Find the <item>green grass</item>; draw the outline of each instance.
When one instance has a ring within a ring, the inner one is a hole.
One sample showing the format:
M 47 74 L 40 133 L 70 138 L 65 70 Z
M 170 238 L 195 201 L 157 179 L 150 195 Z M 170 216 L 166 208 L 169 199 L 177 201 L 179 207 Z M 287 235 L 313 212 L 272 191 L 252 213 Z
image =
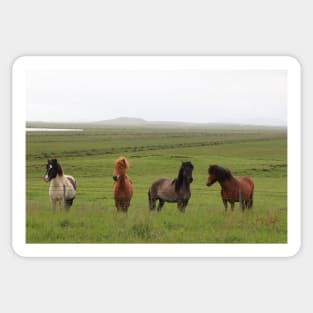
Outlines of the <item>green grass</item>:
M 86 129 L 82 132 L 27 133 L 26 138 L 26 235 L 28 243 L 287 243 L 287 146 L 286 131 L 282 129 L 252 128 L 238 128 L 231 129 L 171 129 L 131 128 L 127 129 L 105 128 Z M 152 181 L 159 177 L 176 178 L 181 161 L 190 160 L 194 166 L 192 189 L 192 196 L 184 215 L 178 211 L 175 204 L 166 203 L 159 214 L 149 212 L 147 194 L 148 188 Z M 220 196 L 220 187 L 217 183 L 210 188 L 206 187 L 207 169 L 210 164 L 217 164 L 230 168 L 235 176 L 248 175 L 252 177 L 255 183 L 254 208 L 242 213 L 237 202 L 234 212 L 225 212 Z M 47 158 L 58 158 L 66 174 L 72 175 L 77 179 L 78 193 L 70 212 L 52 211 L 49 204 L 48 186 L 43 180 Z M 128 214 L 117 214 L 112 195 L 112 176 L 114 160 L 122 154 L 130 161 L 131 167 L 128 173 L 133 182 L 134 194 Z

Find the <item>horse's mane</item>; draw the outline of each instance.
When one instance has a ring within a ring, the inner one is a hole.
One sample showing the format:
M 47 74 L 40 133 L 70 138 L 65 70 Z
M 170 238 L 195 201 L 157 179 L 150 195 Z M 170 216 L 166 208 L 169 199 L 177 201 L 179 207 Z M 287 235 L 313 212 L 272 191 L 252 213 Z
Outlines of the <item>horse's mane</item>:
M 217 180 L 220 181 L 230 180 L 233 176 L 229 169 L 226 169 L 220 166 L 216 165 L 211 165 L 208 170 L 208 173 L 216 176 Z
M 127 169 L 129 168 L 129 163 L 125 157 L 119 157 L 115 162 L 115 166 L 116 168 L 121 167 Z
M 48 160 L 48 164 L 50 163 L 55 170 L 58 175 L 61 176 L 63 175 L 63 170 L 61 166 L 58 162 L 57 159 L 51 159 L 53 160 Z
M 178 176 L 177 178 L 173 180 L 173 183 L 175 183 L 175 192 L 179 192 L 178 191 L 182 185 L 184 180 L 184 177 L 183 172 L 185 168 L 189 168 L 193 169 L 193 166 L 191 162 L 183 162 L 181 166 L 179 171 Z

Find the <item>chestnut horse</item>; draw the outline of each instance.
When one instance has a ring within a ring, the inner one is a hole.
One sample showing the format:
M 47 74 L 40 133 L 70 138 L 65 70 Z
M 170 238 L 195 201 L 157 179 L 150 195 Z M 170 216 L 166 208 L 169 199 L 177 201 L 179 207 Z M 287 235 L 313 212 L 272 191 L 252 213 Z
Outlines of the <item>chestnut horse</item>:
M 208 177 L 207 186 L 211 186 L 213 184 L 218 181 L 221 187 L 221 195 L 224 205 L 226 211 L 227 209 L 227 202 L 230 202 L 232 211 L 234 208 L 234 203 L 239 201 L 242 211 L 246 208 L 251 208 L 253 204 L 253 200 L 254 184 L 250 177 L 243 177 L 235 178 L 229 170 L 224 168 L 217 165 L 211 165 L 208 169 Z
M 116 207 L 118 212 L 119 211 L 127 212 L 129 207 L 133 192 L 132 183 L 128 176 L 126 175 L 126 171 L 129 167 L 129 163 L 125 157 L 120 157 L 115 161 L 115 165 L 113 175 L 114 184 L 113 187 L 113 193 Z
M 160 178 L 153 182 L 149 189 L 148 193 L 149 201 L 149 206 L 150 210 L 155 210 L 156 206 L 156 201 L 159 200 L 157 211 L 161 210 L 165 202 L 176 202 L 178 209 L 182 212 L 184 212 L 189 200 L 191 196 L 190 185 L 193 180 L 192 175 L 193 166 L 191 162 L 183 162 L 178 173 L 178 177 L 173 180 L 164 178 Z

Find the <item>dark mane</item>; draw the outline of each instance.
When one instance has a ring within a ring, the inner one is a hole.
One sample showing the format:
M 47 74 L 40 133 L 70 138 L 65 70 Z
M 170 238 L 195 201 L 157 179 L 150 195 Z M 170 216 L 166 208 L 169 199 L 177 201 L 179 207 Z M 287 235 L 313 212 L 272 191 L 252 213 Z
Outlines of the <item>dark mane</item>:
M 232 212 L 234 208 L 235 202 L 239 202 L 243 212 L 246 208 L 250 209 L 253 205 L 254 182 L 249 176 L 235 177 L 233 176 L 230 170 L 217 165 L 211 165 L 208 169 L 208 174 L 209 174 L 207 182 L 208 187 L 212 186 L 216 182 L 218 182 L 221 188 L 220 194 L 224 205 L 225 211 L 227 211 L 228 203 L 230 203 Z
M 62 176 L 63 174 L 63 170 L 61 166 L 56 159 L 50 159 L 52 160 L 48 160 L 47 165 L 47 171 L 50 165 L 52 165 L 53 171 L 54 173 L 53 174 L 54 178 L 56 175 Z
M 218 181 L 224 181 L 232 179 L 233 177 L 232 172 L 231 174 L 230 170 L 229 170 L 217 165 L 211 165 L 208 170 L 208 173 L 211 175 L 215 175 Z
M 63 174 L 63 170 L 61 166 L 56 159 L 52 159 L 52 164 L 53 166 L 56 170 L 58 175 L 62 176 Z
M 182 162 L 177 176 L 175 179 L 161 178 L 158 179 L 153 182 L 148 191 L 149 207 L 152 212 L 157 209 L 158 213 L 162 208 L 165 202 L 173 202 L 177 203 L 177 208 L 184 213 L 191 195 L 190 185 L 193 181 L 192 173 L 193 169 L 193 165 L 189 162 Z M 159 205 L 156 207 L 157 200 Z
M 185 177 L 184 176 L 184 170 L 186 169 L 193 170 L 193 166 L 191 162 L 183 162 L 181 166 L 179 171 L 178 176 L 177 178 L 173 180 L 173 183 L 175 183 L 175 192 L 178 192 L 183 183 Z

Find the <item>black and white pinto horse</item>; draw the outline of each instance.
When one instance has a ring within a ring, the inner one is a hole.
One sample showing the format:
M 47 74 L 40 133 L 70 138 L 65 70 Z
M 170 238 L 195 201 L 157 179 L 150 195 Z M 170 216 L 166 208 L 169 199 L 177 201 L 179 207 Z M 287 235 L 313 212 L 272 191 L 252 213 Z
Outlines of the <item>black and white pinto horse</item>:
M 75 178 L 69 175 L 64 175 L 63 170 L 61 166 L 56 159 L 48 160 L 46 167 L 46 173 L 44 177 L 44 182 L 50 182 L 49 193 L 51 206 L 54 211 L 56 208 L 56 204 L 58 201 L 61 208 L 69 209 L 72 205 L 74 199 L 76 195 L 76 182 Z
M 149 207 L 151 211 L 155 209 L 157 200 L 159 200 L 157 211 L 161 210 L 165 202 L 173 202 L 177 203 L 177 207 L 181 212 L 185 212 L 188 202 L 191 196 L 190 185 L 193 180 L 192 176 L 193 166 L 191 162 L 183 162 L 179 170 L 178 177 L 174 179 L 161 178 L 154 181 L 150 187 L 148 192 L 149 202 Z

